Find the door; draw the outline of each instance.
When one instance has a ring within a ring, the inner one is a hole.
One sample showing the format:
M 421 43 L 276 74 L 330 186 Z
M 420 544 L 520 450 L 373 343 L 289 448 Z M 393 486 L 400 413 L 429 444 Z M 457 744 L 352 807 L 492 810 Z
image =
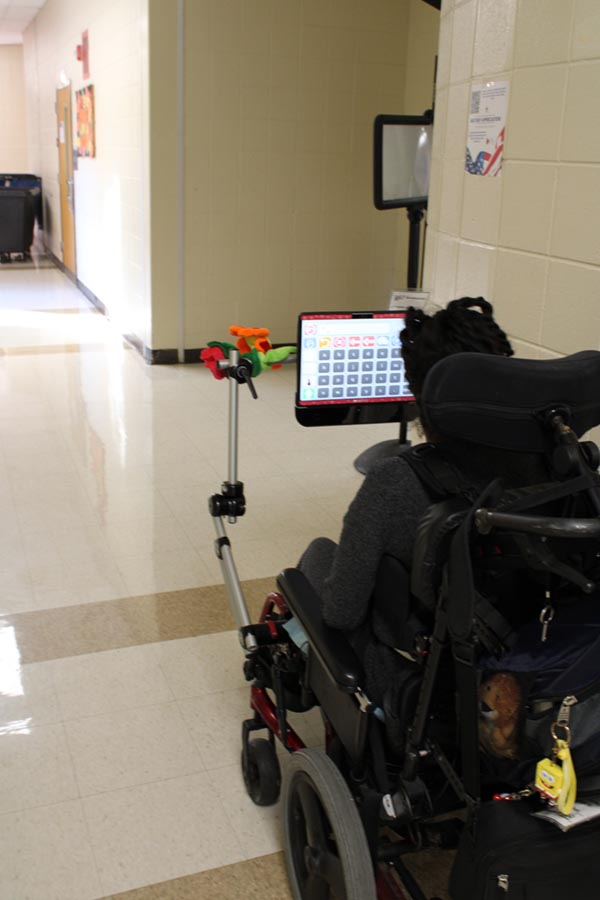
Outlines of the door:
M 62 235 L 62 260 L 66 268 L 72 275 L 76 274 L 74 205 L 73 145 L 73 136 L 71 94 L 71 87 L 67 86 L 57 91 L 57 119 L 58 135 L 57 142 L 59 154 L 59 179 Z

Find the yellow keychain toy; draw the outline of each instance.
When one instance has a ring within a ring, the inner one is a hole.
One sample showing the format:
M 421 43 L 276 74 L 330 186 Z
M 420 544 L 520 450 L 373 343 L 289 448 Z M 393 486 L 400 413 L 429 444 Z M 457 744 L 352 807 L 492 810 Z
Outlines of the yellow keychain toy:
M 534 787 L 545 798 L 554 803 L 561 814 L 568 816 L 572 811 L 575 803 L 577 790 L 577 781 L 569 746 L 570 742 L 570 729 L 564 724 L 559 725 L 565 730 L 566 740 L 558 740 L 556 733 L 556 722 L 552 727 L 552 736 L 554 740 L 552 759 L 546 758 L 537 763 Z
M 538 762 L 536 769 L 535 782 L 535 789 L 546 799 L 556 802 L 561 792 L 563 785 L 563 767 L 548 757 Z

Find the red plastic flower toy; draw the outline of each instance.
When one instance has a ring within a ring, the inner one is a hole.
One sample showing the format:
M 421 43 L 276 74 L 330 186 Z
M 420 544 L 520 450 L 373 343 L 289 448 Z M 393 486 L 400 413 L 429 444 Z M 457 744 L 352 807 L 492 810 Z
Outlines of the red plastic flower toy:
M 200 357 L 206 367 L 210 369 L 213 375 L 218 380 L 225 378 L 225 371 L 220 369 L 218 365 L 219 361 L 227 358 L 222 346 L 216 344 L 214 345 L 210 345 L 201 351 Z

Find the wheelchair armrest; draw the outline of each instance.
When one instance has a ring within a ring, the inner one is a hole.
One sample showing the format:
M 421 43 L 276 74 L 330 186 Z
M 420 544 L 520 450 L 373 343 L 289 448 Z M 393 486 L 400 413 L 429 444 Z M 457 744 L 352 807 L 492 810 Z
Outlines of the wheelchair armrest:
M 346 692 L 353 692 L 360 688 L 363 677 L 361 664 L 346 636 L 343 632 L 327 626 L 323 621 L 321 609 L 322 605 L 321 600 L 303 573 L 299 569 L 287 568 L 277 578 L 278 587 L 283 595 L 290 610 L 298 620 L 306 632 L 312 652 L 316 653 L 321 663 L 328 671 L 335 682 Z

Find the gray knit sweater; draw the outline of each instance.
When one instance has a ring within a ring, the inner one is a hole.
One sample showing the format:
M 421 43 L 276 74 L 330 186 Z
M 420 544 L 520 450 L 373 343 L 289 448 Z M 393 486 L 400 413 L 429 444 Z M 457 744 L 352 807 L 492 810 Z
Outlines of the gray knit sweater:
M 378 463 L 370 470 L 345 515 L 339 545 L 324 537 L 313 540 L 299 561 L 299 566 L 323 600 L 323 617 L 327 624 L 345 632 L 361 659 L 366 677 L 365 687 L 370 698 L 381 705 L 386 688 L 394 679 L 399 667 L 406 664 L 400 656 L 373 635 L 369 613 L 378 567 L 384 554 L 393 555 L 410 569 L 413 547 L 418 523 L 431 501 L 410 466 L 399 457 L 392 457 Z
M 410 567 L 418 522 L 431 502 L 419 480 L 409 465 L 400 457 L 393 457 L 379 462 L 370 470 L 345 515 L 341 535 L 330 570 L 324 580 L 322 593 L 324 619 L 330 626 L 346 631 L 352 631 L 359 627 L 366 619 L 380 561 L 384 554 L 392 555 Z
M 323 599 L 323 616 L 326 623 L 347 633 L 350 641 L 362 658 L 369 696 L 379 702 L 399 665 L 406 665 L 398 655 L 373 635 L 370 617 L 370 606 L 378 568 L 384 553 L 396 557 L 410 570 L 417 528 L 420 520 L 431 504 L 431 500 L 417 476 L 407 462 L 400 456 L 380 461 L 368 473 L 345 516 L 339 544 L 325 538 L 316 539 L 306 550 L 298 565 Z M 512 454 L 487 448 L 483 451 L 454 441 L 453 448 L 445 448 L 445 454 L 458 470 L 470 471 L 473 485 L 484 485 L 497 475 L 504 477 L 510 485 L 519 486 L 543 481 L 548 473 L 540 457 L 528 454 Z

